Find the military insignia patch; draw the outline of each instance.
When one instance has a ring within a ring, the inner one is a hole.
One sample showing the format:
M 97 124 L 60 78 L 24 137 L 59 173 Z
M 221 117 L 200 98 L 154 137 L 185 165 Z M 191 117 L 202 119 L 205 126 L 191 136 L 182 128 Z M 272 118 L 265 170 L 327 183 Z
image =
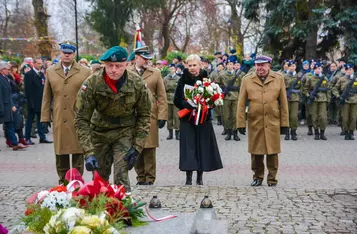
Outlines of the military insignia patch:
M 86 91 L 87 87 L 86 85 L 82 85 L 81 88 L 83 91 Z
M 326 84 L 328 82 L 325 80 L 321 83 Z
M 111 60 L 112 62 L 116 62 L 117 60 L 117 58 L 115 54 L 111 55 Z
M 356 86 L 357 86 L 357 82 L 354 82 L 353 85 Z

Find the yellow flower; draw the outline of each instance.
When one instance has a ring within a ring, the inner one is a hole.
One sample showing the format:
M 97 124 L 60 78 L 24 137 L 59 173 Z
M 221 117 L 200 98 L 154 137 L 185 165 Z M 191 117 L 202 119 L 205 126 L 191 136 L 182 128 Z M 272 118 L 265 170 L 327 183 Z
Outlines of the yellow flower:
M 93 228 L 101 226 L 104 224 L 103 219 L 101 219 L 96 215 L 90 215 L 92 216 L 87 216 L 83 217 L 80 223 L 82 224 L 80 225 L 85 225 L 91 228 Z
M 71 230 L 69 234 L 91 234 L 93 233 L 91 229 L 87 227 L 83 226 L 77 226 L 72 229 Z

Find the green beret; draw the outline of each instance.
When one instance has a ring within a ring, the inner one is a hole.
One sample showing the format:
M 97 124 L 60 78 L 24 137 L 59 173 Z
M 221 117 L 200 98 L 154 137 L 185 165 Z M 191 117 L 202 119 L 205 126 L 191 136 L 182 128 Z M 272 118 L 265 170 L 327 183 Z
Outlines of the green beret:
M 129 56 L 128 58 L 128 62 L 131 61 L 133 61 L 135 58 L 135 52 L 132 52 Z
M 118 62 L 126 62 L 127 60 L 128 55 L 127 50 L 119 46 L 113 46 L 115 47 L 110 48 L 107 52 L 103 54 L 100 58 L 101 61 Z

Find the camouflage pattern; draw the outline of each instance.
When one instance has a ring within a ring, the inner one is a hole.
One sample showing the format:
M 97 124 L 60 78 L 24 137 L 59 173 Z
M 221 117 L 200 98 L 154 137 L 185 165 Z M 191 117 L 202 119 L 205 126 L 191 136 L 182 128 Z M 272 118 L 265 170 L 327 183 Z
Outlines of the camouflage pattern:
M 343 77 L 339 78 L 336 84 L 333 88 L 332 90 L 332 94 L 337 98 L 339 98 L 345 90 L 346 89 L 349 82 L 350 82 L 350 78 L 346 76 L 341 76 Z M 346 103 L 357 103 L 357 79 L 354 77 L 355 80 L 352 85 L 349 91 L 348 99 L 346 99 Z
M 308 98 L 313 91 L 316 85 L 316 84 L 320 79 L 321 78 L 311 73 L 306 75 L 306 81 L 303 86 L 302 88 L 303 90 L 303 94 Z M 329 91 L 329 90 L 325 91 L 319 91 L 316 96 L 314 100 L 314 102 L 329 102 L 331 95 Z M 329 87 L 328 79 L 323 75 L 321 76 L 324 76 L 324 79 L 320 86 L 320 88 L 325 88 L 329 89 L 330 85 Z
M 167 101 L 168 105 L 168 115 L 167 126 L 168 130 L 173 130 L 171 129 L 179 130 L 179 122 L 180 122 L 178 114 L 179 109 L 173 104 L 174 97 L 178 81 L 180 78 L 179 76 L 175 74 L 172 77 L 170 74 L 163 79 L 166 92 Z
M 300 100 L 301 87 L 302 87 L 300 79 L 296 84 L 292 92 L 290 93 L 290 97 L 288 97 L 288 101 L 291 102 L 299 102 Z M 284 80 L 286 88 L 286 90 L 287 92 L 296 81 L 298 79 L 299 79 L 297 74 L 296 73 L 292 74 L 290 72 L 288 73 L 284 73 Z
M 150 91 L 146 87 L 145 82 L 136 74 L 130 71 L 126 70 L 126 81 L 116 95 L 109 87 L 104 80 L 104 69 L 100 69 L 88 78 L 83 84 L 78 93 L 76 105 L 75 109 L 76 113 L 75 120 L 75 125 L 79 139 L 85 153 L 85 157 L 93 154 L 97 157 L 100 169 L 98 171 L 104 179 L 109 179 L 110 171 L 112 163 L 114 163 L 114 182 L 117 184 L 122 184 L 128 189 L 130 189 L 128 176 L 127 162 L 122 159 L 132 146 L 139 152 L 142 152 L 150 129 L 150 118 L 152 103 Z

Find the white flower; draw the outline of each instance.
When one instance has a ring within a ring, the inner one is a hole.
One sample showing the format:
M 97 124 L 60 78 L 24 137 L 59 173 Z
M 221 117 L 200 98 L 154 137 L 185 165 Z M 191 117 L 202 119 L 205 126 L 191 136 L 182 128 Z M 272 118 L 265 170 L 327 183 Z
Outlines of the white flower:
M 204 92 L 204 88 L 202 87 L 198 87 L 198 93 L 203 93 Z
M 216 90 L 218 86 L 216 83 L 212 82 L 211 85 L 211 87 L 214 89 L 212 90 Z
M 208 86 L 207 88 L 206 86 L 206 91 L 211 95 L 213 95 L 214 90 L 213 90 L 212 86 Z
M 37 202 L 48 195 L 49 193 L 49 191 L 45 190 L 40 192 L 37 194 Z
M 107 229 L 106 229 L 104 233 L 105 234 L 119 234 L 119 233 L 115 228 L 111 227 Z
M 85 212 L 83 209 L 80 209 L 72 207 L 67 209 L 66 209 L 63 214 L 62 219 L 67 223 L 69 228 L 75 227 L 74 226 L 77 221 L 78 220 L 84 216 Z
M 198 81 L 197 79 L 196 84 L 200 86 L 201 84 L 202 86 L 202 83 L 199 79 Z
M 223 100 L 224 99 L 220 98 L 218 99 L 214 102 L 215 106 L 222 106 L 223 104 Z

